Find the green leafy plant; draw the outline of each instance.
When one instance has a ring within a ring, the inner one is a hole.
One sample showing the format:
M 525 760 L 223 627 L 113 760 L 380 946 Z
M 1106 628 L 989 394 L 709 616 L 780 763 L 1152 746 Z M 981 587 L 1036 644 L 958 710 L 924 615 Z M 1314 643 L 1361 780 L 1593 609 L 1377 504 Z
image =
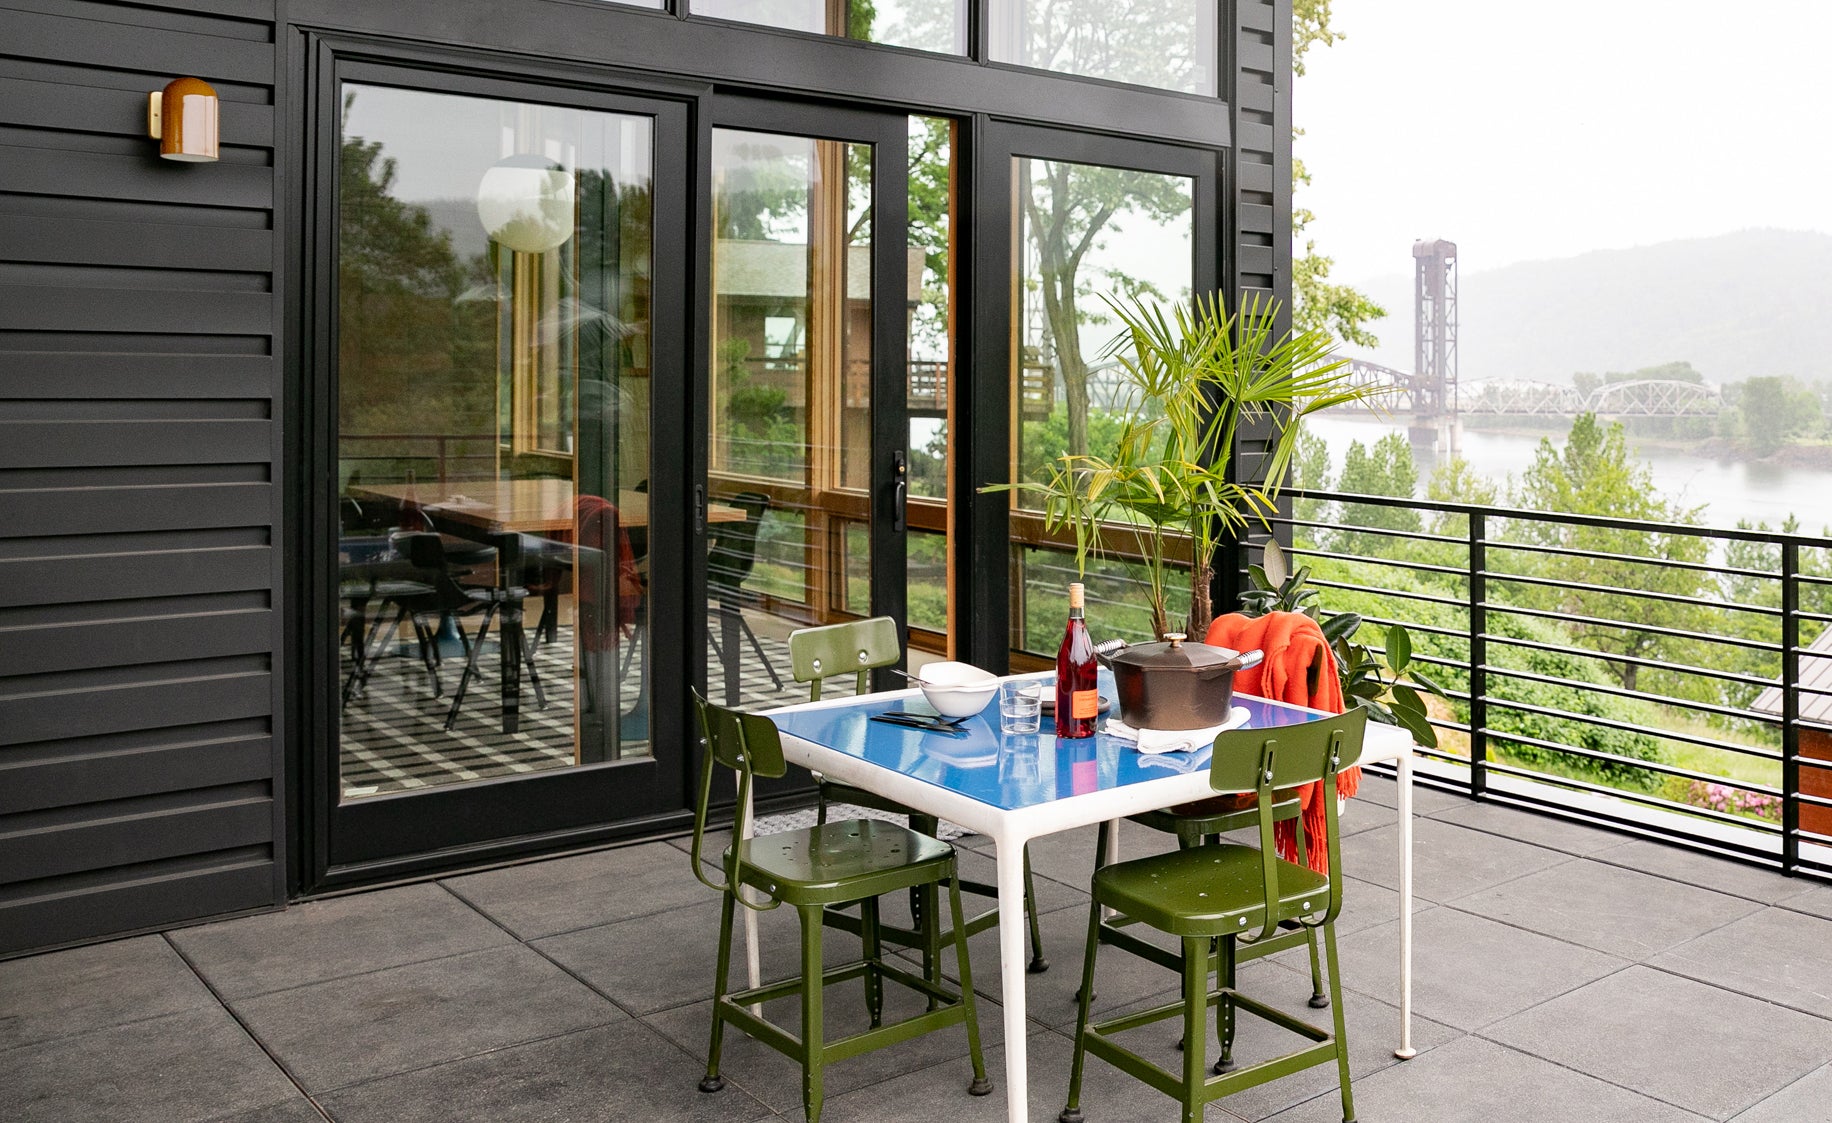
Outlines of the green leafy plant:
M 1073 533 L 1077 570 L 1085 574 L 1089 555 L 1101 555 L 1106 534 L 1130 539 L 1145 567 L 1153 632 L 1205 635 L 1213 613 L 1209 595 L 1214 552 L 1221 541 L 1236 539 L 1253 521 L 1265 526 L 1293 458 L 1301 419 L 1319 410 L 1366 399 L 1378 391 L 1349 384 L 1346 361 L 1331 359 L 1331 341 L 1321 330 L 1277 333 L 1278 302 L 1255 297 L 1235 316 L 1215 296 L 1165 310 L 1140 300 L 1106 301 L 1125 328 L 1106 352 L 1121 369 L 1127 401 L 1112 452 L 1102 455 L 1065 452 L 1046 466 L 1044 480 L 989 486 L 984 491 L 1020 490 L 1042 499 L 1046 529 Z M 1230 464 L 1241 428 L 1271 422 L 1278 430 L 1258 482 L 1238 482 Z M 1169 587 L 1186 565 L 1191 597 L 1190 615 L 1173 626 L 1167 606 Z
M 1302 565 L 1292 572 L 1277 541 L 1267 541 L 1263 564 L 1249 566 L 1250 588 L 1240 595 L 1242 614 L 1257 618 L 1273 611 L 1298 612 L 1317 620 L 1334 653 L 1345 702 L 1367 709 L 1370 719 L 1404 727 L 1419 744 L 1434 747 L 1439 743 L 1419 690 L 1447 698 L 1438 685 L 1412 664 L 1412 641 L 1404 625 L 1390 624 L 1384 637 L 1384 652 L 1354 640 L 1365 621 L 1359 614 L 1344 612 L 1323 618 L 1319 591 L 1309 586 L 1310 568 Z

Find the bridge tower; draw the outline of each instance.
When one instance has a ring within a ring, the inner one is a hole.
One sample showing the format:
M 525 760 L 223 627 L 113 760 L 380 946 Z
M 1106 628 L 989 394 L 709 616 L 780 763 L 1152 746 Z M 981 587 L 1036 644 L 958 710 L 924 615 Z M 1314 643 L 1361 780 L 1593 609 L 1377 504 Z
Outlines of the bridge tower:
M 1416 241 L 1412 250 L 1416 268 L 1415 295 L 1415 355 L 1413 391 L 1414 425 L 1423 428 L 1434 428 L 1442 421 L 1454 422 L 1458 411 L 1457 382 L 1457 248 L 1454 242 L 1435 238 Z

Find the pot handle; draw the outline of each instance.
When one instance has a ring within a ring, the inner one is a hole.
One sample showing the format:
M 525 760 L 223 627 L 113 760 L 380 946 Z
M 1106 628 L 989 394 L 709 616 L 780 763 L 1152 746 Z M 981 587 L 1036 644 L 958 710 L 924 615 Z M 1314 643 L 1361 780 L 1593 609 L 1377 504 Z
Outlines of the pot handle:
M 1239 664 L 1236 670 L 1245 670 L 1259 665 L 1264 659 L 1264 650 L 1254 650 L 1243 653 L 1239 656 Z
M 1128 641 L 1120 638 L 1114 638 L 1097 644 L 1094 649 L 1095 658 L 1104 666 L 1111 670 L 1115 669 L 1111 657 L 1123 651 L 1129 646 Z

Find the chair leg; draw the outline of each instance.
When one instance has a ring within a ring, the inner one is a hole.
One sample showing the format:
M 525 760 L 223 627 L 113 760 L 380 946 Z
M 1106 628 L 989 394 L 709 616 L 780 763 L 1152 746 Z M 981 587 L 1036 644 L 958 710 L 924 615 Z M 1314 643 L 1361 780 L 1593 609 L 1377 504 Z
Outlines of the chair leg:
M 876 896 L 862 900 L 860 919 L 864 955 L 867 963 L 867 970 L 864 976 L 865 999 L 872 1029 L 882 1025 L 883 981 L 881 973 L 882 959 L 882 944 L 880 934 L 880 902 Z
M 1101 917 L 1101 905 L 1097 898 L 1090 902 L 1090 912 L 1081 985 L 1078 990 L 1078 1012 L 1074 1042 L 1070 1085 L 1066 1107 L 1059 1113 L 1059 1123 L 1083 1123 L 1083 1114 L 1078 1106 L 1085 1062 L 1085 1040 L 1089 1019 L 1098 946 Z M 1104 835 L 1107 824 L 1103 823 L 1101 829 Z M 1104 853 L 1104 845 L 1099 852 Z
M 801 962 L 801 1029 L 804 1107 L 807 1123 L 818 1123 L 823 1104 L 824 1025 L 821 940 L 823 926 L 822 907 L 817 905 L 799 908 L 802 933 Z
M 772 662 L 762 648 L 759 639 L 740 613 L 737 619 L 743 634 L 748 640 L 759 660 L 770 677 L 776 690 L 780 692 L 785 688 L 783 683 L 775 669 Z
M 719 948 L 718 952 L 713 1005 L 713 1014 L 706 1075 L 699 1084 L 699 1090 L 708 1094 L 723 1089 L 723 1080 L 719 1073 L 724 1025 L 722 1013 L 722 1001 L 727 991 L 735 905 L 735 890 L 723 895 Z
M 409 618 L 415 631 L 417 641 L 420 646 L 423 663 L 427 670 L 433 686 L 435 698 L 443 696 L 443 691 L 438 666 L 436 632 L 428 626 L 423 618 L 418 614 L 410 613 Z
M 1341 1000 L 1339 962 L 1333 921 L 1322 927 L 1327 956 L 1333 1024 L 1344 1123 L 1355 1123 L 1344 1009 Z
M 1184 1028 L 1185 1042 L 1198 1043 L 1206 1038 L 1207 1005 L 1209 976 L 1208 959 L 1208 937 L 1186 937 L 1182 939 Z M 1184 1068 L 1182 1086 L 1182 1123 L 1201 1123 L 1204 1103 L 1202 1095 L 1207 1075 L 1203 1049 L 1193 1045 L 1184 1051 Z
M 1320 970 L 1317 939 L 1315 928 L 1309 928 L 1307 935 L 1308 950 L 1313 992 L 1307 1003 L 1310 1008 L 1321 1009 L 1330 1005 L 1330 1001 L 1324 992 Z M 1297 864 L 1308 869 L 1308 845 L 1301 817 L 1295 825 Z
M 1220 1048 L 1220 1057 L 1211 1070 L 1216 1075 L 1224 1074 L 1235 1067 L 1232 1054 L 1237 1025 L 1237 1014 L 1231 992 L 1237 984 L 1238 947 L 1234 936 L 1225 936 L 1220 939 L 1220 952 L 1218 968 L 1219 984 L 1229 992 L 1218 1002 L 1217 1019 L 1217 1037 Z
M 919 888 L 922 920 L 919 925 L 922 936 L 922 957 L 924 977 L 934 984 L 940 982 L 940 957 L 941 937 L 939 891 L 936 883 L 932 882 Z M 939 1000 L 931 994 L 927 1007 L 931 1012 L 939 1007 Z
M 1032 957 L 1027 967 L 1027 973 L 1038 974 L 1048 971 L 1049 963 L 1043 953 L 1039 914 L 1028 845 L 1026 844 L 1023 855 L 1024 899 L 1025 909 L 1028 920 Z
M 469 684 L 476 675 L 479 656 L 484 647 L 491 621 L 497 606 L 491 603 L 486 608 L 474 641 L 470 643 L 465 668 L 461 676 L 444 724 L 444 729 L 449 732 L 455 724 Z
M 983 1096 L 991 1093 L 993 1086 L 986 1073 L 977 1019 L 976 1000 L 973 987 L 965 924 L 961 901 L 960 882 L 957 865 L 950 871 L 949 894 L 953 936 L 961 987 L 961 995 L 973 1070 L 973 1078 L 968 1089 L 970 1095 Z
M 504 609 L 502 626 L 505 640 L 509 631 L 513 627 L 516 641 L 513 645 L 520 650 L 522 663 L 527 667 L 529 681 L 536 698 L 537 709 L 545 709 L 547 704 L 535 662 L 533 647 L 527 642 L 524 626 L 524 611 L 518 606 L 512 605 Z

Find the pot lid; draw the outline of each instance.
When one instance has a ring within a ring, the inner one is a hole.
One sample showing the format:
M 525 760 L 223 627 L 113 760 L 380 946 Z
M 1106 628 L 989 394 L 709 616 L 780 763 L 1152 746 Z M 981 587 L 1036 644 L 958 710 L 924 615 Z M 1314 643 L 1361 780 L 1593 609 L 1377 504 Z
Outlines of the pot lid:
M 1240 662 L 1239 653 L 1231 649 L 1195 642 L 1188 642 L 1186 635 L 1179 633 L 1166 633 L 1164 641 L 1129 646 L 1109 657 L 1113 664 L 1153 670 L 1170 670 L 1185 669 L 1195 671 L 1238 668 Z

